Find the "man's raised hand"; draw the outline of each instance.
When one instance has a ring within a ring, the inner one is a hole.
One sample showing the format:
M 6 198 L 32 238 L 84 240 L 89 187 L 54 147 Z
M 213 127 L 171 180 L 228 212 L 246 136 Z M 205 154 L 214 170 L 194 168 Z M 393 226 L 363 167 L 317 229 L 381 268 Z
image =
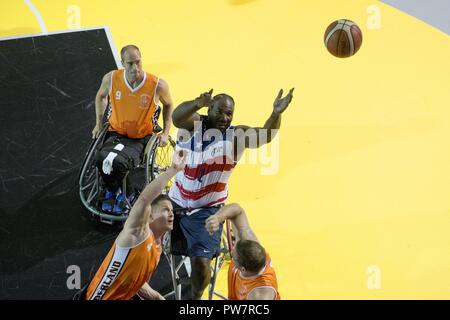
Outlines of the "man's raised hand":
M 283 89 L 280 89 L 280 90 L 275 100 L 273 106 L 275 114 L 279 114 L 283 113 L 290 103 L 292 101 L 294 88 L 291 88 L 288 94 L 283 98 L 282 97 L 283 93 Z
M 212 96 L 213 90 L 212 88 L 210 91 L 203 93 L 198 97 L 195 100 L 199 108 L 208 107 L 212 106 L 213 100 Z

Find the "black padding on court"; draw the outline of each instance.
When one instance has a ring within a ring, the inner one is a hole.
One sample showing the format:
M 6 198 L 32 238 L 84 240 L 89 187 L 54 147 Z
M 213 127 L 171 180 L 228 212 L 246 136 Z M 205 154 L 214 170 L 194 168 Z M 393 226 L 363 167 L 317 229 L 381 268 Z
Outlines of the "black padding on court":
M 67 268 L 72 265 L 80 266 L 82 285 L 96 271 L 120 229 L 101 224 L 92 220 L 79 199 L 77 185 L 78 172 L 90 142 L 92 129 L 95 123 L 95 112 L 94 99 L 104 74 L 117 67 L 105 30 L 99 29 L 0 41 L 0 131 L 1 135 L 0 168 L 0 299 L 70 299 L 76 291 L 67 289 Z M 163 263 L 153 284 L 157 289 L 169 286 L 170 280 L 167 265 Z

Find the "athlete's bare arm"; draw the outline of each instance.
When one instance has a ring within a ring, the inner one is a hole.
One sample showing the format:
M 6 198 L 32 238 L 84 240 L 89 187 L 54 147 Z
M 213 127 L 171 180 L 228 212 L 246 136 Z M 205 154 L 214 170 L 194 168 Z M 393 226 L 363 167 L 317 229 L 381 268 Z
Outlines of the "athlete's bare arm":
M 146 300 L 165 300 L 165 299 L 160 293 L 155 290 L 146 282 L 143 286 L 138 292 L 138 295 L 142 298 Z
M 235 127 L 235 138 L 238 140 L 234 142 L 237 147 L 237 154 L 243 151 L 242 148 L 257 148 L 263 145 L 271 142 L 276 135 L 277 131 L 272 132 L 273 129 L 279 129 L 281 124 L 281 115 L 289 105 L 292 100 L 294 87 L 292 88 L 286 96 L 282 98 L 283 90 L 280 90 L 273 104 L 273 110 L 270 116 L 266 121 L 263 127 L 252 127 L 244 125 L 239 125 Z M 264 134 L 262 134 L 262 130 L 265 130 Z
M 159 138 L 159 145 L 163 147 L 163 146 L 167 145 L 170 130 L 172 114 L 173 110 L 173 101 L 170 92 L 168 83 L 164 80 L 160 78 L 158 85 L 158 93 L 159 99 L 163 106 L 163 130 Z
M 236 231 L 237 240 L 250 240 L 259 242 L 256 236 L 253 231 L 250 227 L 247 217 L 244 210 L 240 205 L 236 204 L 230 204 L 223 207 L 215 214 L 206 219 L 205 227 L 211 235 L 219 229 L 219 225 L 227 219 L 231 221 L 234 227 L 233 230 Z
M 132 228 L 141 227 L 147 223 L 148 217 L 146 208 L 148 207 L 155 198 L 159 196 L 170 179 L 179 171 L 183 170 L 185 165 L 186 155 L 181 151 L 179 151 L 174 153 L 172 165 L 149 184 L 144 189 L 132 208 L 124 226 L 125 227 Z
M 209 107 L 213 101 L 212 96 L 213 88 L 209 91 L 202 94 L 194 100 L 190 101 L 186 101 L 180 104 L 174 111 L 172 115 L 172 120 L 174 124 L 177 128 L 184 129 L 191 131 L 193 130 L 195 121 L 200 121 L 200 115 L 196 112 L 204 107 Z
M 112 79 L 111 74 L 112 76 L 112 71 L 104 76 L 100 87 L 96 95 L 95 100 L 96 124 L 92 132 L 92 137 L 95 138 L 99 135 L 100 132 L 103 128 L 103 122 L 102 124 L 103 115 L 107 106 L 108 100 L 109 91 L 111 84 Z
M 124 247 L 133 246 L 129 243 L 134 243 L 133 238 L 141 238 L 148 232 L 149 228 L 148 224 L 149 220 L 150 205 L 156 197 L 160 195 L 162 191 L 172 177 L 179 171 L 183 170 L 185 165 L 186 155 L 181 151 L 174 153 L 172 165 L 165 172 L 161 174 L 149 184 L 144 189 L 134 204 L 126 221 L 124 227 L 117 240 L 119 245 Z
M 257 287 L 250 292 L 247 297 L 247 300 L 275 300 L 276 296 L 276 292 L 274 288 L 262 287 Z
M 231 204 L 223 207 L 214 215 L 210 216 L 206 221 L 206 228 L 211 235 L 219 229 L 219 224 L 223 222 L 227 219 L 233 223 L 233 230 L 235 231 L 236 241 L 243 240 L 250 240 L 259 242 L 250 226 L 247 218 L 244 209 L 237 204 Z M 246 300 L 274 300 L 276 297 L 276 292 L 273 288 L 263 287 L 252 289 Z

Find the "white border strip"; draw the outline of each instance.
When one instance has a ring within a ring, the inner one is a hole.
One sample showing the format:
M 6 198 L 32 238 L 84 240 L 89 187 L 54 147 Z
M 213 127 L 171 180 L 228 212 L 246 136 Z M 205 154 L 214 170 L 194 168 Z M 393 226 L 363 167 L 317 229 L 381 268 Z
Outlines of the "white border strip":
M 142 81 L 141 82 L 137 87 L 133 89 L 126 78 L 126 75 L 124 71 L 123 76 L 123 78 L 126 85 L 132 93 L 133 93 L 139 90 L 144 84 L 146 80 L 146 72 L 144 72 L 144 76 Z
M 102 29 L 106 29 L 108 27 L 102 26 L 98 26 L 100 27 L 82 28 L 78 29 L 62 30 L 58 31 L 50 32 L 46 34 L 37 33 L 33 34 L 21 35 L 16 36 L 0 37 L 0 41 L 7 40 L 11 40 L 24 38 L 31 37 L 47 36 L 51 35 L 68 33 L 82 31 L 86 31 Z
M 4 37 L 0 37 L 0 41 L 12 40 L 33 37 L 48 36 L 52 35 L 77 32 L 84 31 L 101 30 L 105 31 L 110 47 L 118 68 L 121 68 L 122 66 L 114 43 L 112 37 L 109 27 L 105 26 L 101 26 L 103 27 L 95 27 L 75 29 L 59 31 L 56 31 L 45 34 L 40 33 L 16 36 Z
M 118 69 L 123 68 L 122 64 L 121 63 L 121 59 L 118 54 L 118 52 L 114 43 L 110 29 L 108 26 L 104 26 L 106 27 L 103 27 L 107 36 L 109 44 L 116 62 L 117 67 Z
M 41 29 L 42 34 L 48 34 L 48 31 L 44 21 L 40 13 L 30 0 L 24 0 L 25 4 L 30 8 L 34 15 Z

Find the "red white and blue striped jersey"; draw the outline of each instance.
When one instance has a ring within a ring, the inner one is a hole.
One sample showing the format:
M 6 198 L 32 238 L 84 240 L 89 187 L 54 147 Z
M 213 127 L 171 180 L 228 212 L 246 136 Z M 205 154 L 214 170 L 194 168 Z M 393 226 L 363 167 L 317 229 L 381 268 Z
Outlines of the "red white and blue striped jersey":
M 181 207 L 188 209 L 188 214 L 195 213 L 196 209 L 220 205 L 225 202 L 228 196 L 228 180 L 232 171 L 238 162 L 234 161 L 233 150 L 234 130 L 231 126 L 223 133 L 216 129 L 207 129 L 207 116 L 201 116 L 201 125 L 196 125 L 190 139 L 184 139 L 187 141 L 179 141 L 182 139 L 177 139 L 177 145 L 176 150 L 184 150 L 187 154 L 186 166 L 184 170 L 177 173 L 175 177 L 168 196 Z

